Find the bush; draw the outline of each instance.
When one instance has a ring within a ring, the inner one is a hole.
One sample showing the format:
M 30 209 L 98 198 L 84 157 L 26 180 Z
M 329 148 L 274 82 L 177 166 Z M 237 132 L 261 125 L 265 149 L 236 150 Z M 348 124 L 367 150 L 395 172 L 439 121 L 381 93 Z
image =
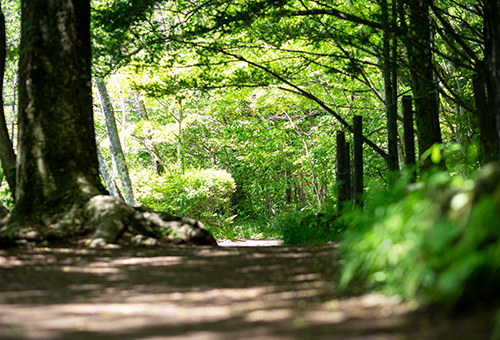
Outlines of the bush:
M 344 231 L 344 224 L 338 218 L 337 214 L 331 213 L 315 213 L 310 210 L 302 210 L 298 211 L 285 213 L 275 219 L 274 224 L 281 230 L 284 244 L 306 244 L 323 243 L 338 240 Z
M 351 224 L 342 243 L 342 247 L 345 263 L 342 268 L 341 287 L 348 287 L 354 280 L 365 283 L 366 288 L 375 288 L 389 294 L 399 294 L 409 300 L 431 303 L 438 302 L 453 307 L 489 302 L 500 295 L 495 289 L 500 283 L 500 175 L 500 168 L 497 164 L 496 181 L 480 179 L 476 185 L 457 176 L 453 177 L 443 172 L 433 174 L 417 185 L 407 186 L 401 181 L 391 189 L 380 186 L 375 190 L 372 200 L 365 212 L 353 212 L 343 220 L 349 220 Z M 484 192 L 484 186 L 489 188 L 489 192 Z
M 232 221 L 231 212 L 231 196 L 235 189 L 235 183 L 231 175 L 224 170 L 208 169 L 189 169 L 184 174 L 176 173 L 165 174 L 160 176 L 146 170 L 133 174 L 133 180 L 136 185 L 137 198 L 140 203 L 158 211 L 164 211 L 174 215 L 198 219 L 210 226 L 224 227 L 230 225 Z

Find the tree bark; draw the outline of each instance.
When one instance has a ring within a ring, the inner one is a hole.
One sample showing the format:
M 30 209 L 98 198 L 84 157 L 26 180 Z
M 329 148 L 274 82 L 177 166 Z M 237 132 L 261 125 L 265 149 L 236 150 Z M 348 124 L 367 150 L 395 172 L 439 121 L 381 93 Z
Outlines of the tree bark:
M 90 13 L 89 1 L 78 1 L 56 0 L 49 2 L 41 0 L 23 0 L 22 5 L 22 20 L 19 68 L 19 142 L 15 215 L 17 222 L 48 226 L 57 215 L 68 210 L 71 205 L 80 203 L 105 192 L 99 177 L 92 110 L 91 84 Z
M 396 83 L 392 80 L 396 75 L 393 71 L 391 51 L 391 33 L 388 26 L 383 31 L 383 45 L 382 70 L 384 89 L 384 96 L 387 120 L 388 152 L 388 167 L 390 171 L 395 171 L 399 169 L 398 159 L 397 140 L 398 131 L 397 130 L 397 106 L 396 99 L 397 91 L 394 87 Z M 389 26 L 389 15 L 387 5 L 387 1 L 382 1 L 382 13 L 383 21 Z
M 3 102 L 3 96 L 0 96 L 0 160 L 3 172 L 5 176 L 10 189 L 13 195 L 15 195 L 16 181 L 16 158 L 6 124 Z M 5 18 L 0 6 L 0 93 L 3 93 L 3 87 L 5 67 L 6 57 L 6 41 Z
M 363 146 L 362 123 L 362 116 L 354 116 L 354 122 L 353 120 L 354 130 L 354 190 L 354 194 L 355 206 L 363 208 L 363 204 L 362 197 L 364 191 L 363 176 Z
M 304 179 L 303 178 L 301 174 L 299 177 L 294 179 L 295 192 L 299 199 L 299 203 L 301 207 L 305 207 L 307 204 L 307 202 L 304 191 L 303 186 Z
M 173 114 L 178 123 L 178 140 L 177 153 L 178 161 L 181 171 L 182 174 L 184 174 L 185 168 L 184 150 L 183 139 L 182 123 L 184 118 L 183 116 L 183 112 L 182 101 L 179 101 L 179 108 L 178 115 Z M 175 110 L 175 105 L 174 107 L 174 112 Z
M 291 204 L 292 202 L 292 187 L 291 174 L 290 169 L 288 165 L 286 165 L 285 168 L 285 179 L 286 183 L 285 190 L 285 201 L 287 204 Z
M 265 186 L 264 191 L 266 202 L 268 213 L 268 218 L 270 219 L 275 215 L 275 211 L 273 208 L 273 204 L 270 196 L 268 187 L 266 187 Z
M 479 73 L 477 77 L 473 79 L 473 86 L 475 102 L 480 133 L 480 140 L 481 152 L 483 164 L 498 160 L 499 147 L 497 141 L 498 140 L 496 125 L 496 119 L 494 109 L 488 105 L 488 101 L 485 90 L 485 80 L 483 74 Z
M 116 184 L 115 178 L 110 175 L 108 166 L 100 149 L 98 144 L 97 147 L 97 152 L 99 167 L 99 172 L 111 196 L 116 197 L 124 201 L 125 201 L 119 189 Z
M 405 165 L 410 172 L 410 180 L 411 182 L 415 181 L 416 177 L 415 149 L 414 134 L 413 119 L 412 98 L 408 96 L 404 96 L 402 100 L 403 112 L 404 137 L 405 147 Z
M 121 139 L 121 145 L 125 145 L 125 134 L 126 126 L 127 110 L 123 96 L 123 95 L 120 84 L 120 80 L 118 74 L 115 73 L 115 80 L 119 95 L 121 114 L 122 121 L 121 122 L 122 131 L 120 141 Z
M 336 160 L 336 183 L 338 191 L 338 205 L 337 209 L 340 211 L 345 202 L 348 200 L 348 191 L 347 186 L 349 173 L 346 154 L 345 131 L 338 131 L 336 138 L 337 145 Z
M 119 137 L 114 114 L 104 80 L 96 77 L 96 84 L 100 95 L 102 106 L 105 116 L 106 124 L 110 141 L 110 145 L 113 157 L 115 161 L 122 186 L 126 203 L 132 206 L 137 204 L 135 200 L 131 183 L 127 164 L 121 145 Z
M 147 113 L 146 109 L 143 102 L 142 101 L 139 97 L 139 94 L 135 91 L 133 91 L 133 96 L 132 94 L 133 99 L 133 103 L 136 114 L 140 121 L 145 121 L 149 119 Z
M 488 98 L 488 114 L 489 124 L 493 125 L 495 129 L 495 138 L 491 140 L 491 146 L 496 154 L 494 159 L 500 159 L 500 29 L 499 25 L 500 15 L 500 7 L 497 0 L 486 0 L 484 8 L 485 36 L 486 40 L 485 53 L 485 66 L 486 64 L 485 76 Z M 496 142 L 496 148 L 492 145 Z
M 410 27 L 411 41 L 407 46 L 409 58 L 409 63 L 412 79 L 412 88 L 415 105 L 415 119 L 417 127 L 417 133 L 419 144 L 419 154 L 421 156 L 436 143 L 441 144 L 442 140 L 439 122 L 439 109 L 438 94 L 432 83 L 433 79 L 432 52 L 430 44 L 431 38 L 431 32 L 429 18 L 429 0 L 412 0 L 408 2 L 410 10 Z M 430 167 L 431 163 L 430 158 L 427 158 L 421 165 L 423 169 Z

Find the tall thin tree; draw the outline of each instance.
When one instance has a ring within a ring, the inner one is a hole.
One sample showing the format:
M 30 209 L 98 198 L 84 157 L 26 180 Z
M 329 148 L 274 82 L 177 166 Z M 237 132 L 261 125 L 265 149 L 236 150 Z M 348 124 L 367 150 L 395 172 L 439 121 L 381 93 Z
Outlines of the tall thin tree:
M 16 180 L 16 158 L 11 140 L 10 140 L 5 118 L 3 102 L 3 87 L 5 67 L 6 57 L 6 39 L 5 18 L 0 6 L 0 91 L 2 95 L 0 98 L 0 158 L 2 169 L 8 183 L 10 189 L 13 195 L 15 194 Z
M 137 204 L 133 192 L 133 190 L 125 157 L 121 144 L 119 136 L 114 113 L 104 79 L 96 77 L 96 83 L 99 93 L 106 122 L 112 155 L 115 161 L 120 179 L 123 189 L 125 200 L 128 204 L 133 206 Z

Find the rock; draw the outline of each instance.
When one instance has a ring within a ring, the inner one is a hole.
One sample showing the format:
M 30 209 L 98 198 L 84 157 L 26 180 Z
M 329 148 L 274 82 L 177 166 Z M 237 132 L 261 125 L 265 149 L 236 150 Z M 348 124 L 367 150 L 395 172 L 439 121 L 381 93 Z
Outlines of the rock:
M 108 244 L 105 239 L 101 238 L 95 238 L 93 239 L 92 239 L 89 245 L 89 248 L 106 248 L 107 244 Z

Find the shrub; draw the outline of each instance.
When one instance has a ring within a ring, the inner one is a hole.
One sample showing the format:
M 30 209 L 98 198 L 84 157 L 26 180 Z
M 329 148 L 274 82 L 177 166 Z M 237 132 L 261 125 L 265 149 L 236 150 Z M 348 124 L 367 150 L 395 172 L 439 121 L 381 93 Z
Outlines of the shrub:
M 375 288 L 390 294 L 399 294 L 407 299 L 429 303 L 440 302 L 452 307 L 488 302 L 500 295 L 494 288 L 500 284 L 500 181 L 500 166 L 493 184 L 481 178 L 476 185 L 457 176 L 453 177 L 443 172 L 434 174 L 416 185 L 409 186 L 399 183 L 391 189 L 378 186 L 368 207 L 365 212 L 354 212 L 344 219 L 351 222 L 342 244 L 342 248 L 345 263 L 342 268 L 341 287 L 348 287 L 354 280 L 364 283 L 367 288 Z M 482 185 L 490 188 L 488 193 L 483 192 Z
M 133 174 L 134 182 L 136 186 L 137 199 L 142 204 L 159 211 L 164 211 L 175 215 L 198 219 L 211 226 L 224 227 L 232 223 L 231 210 L 231 196 L 235 189 L 235 183 L 231 175 L 224 170 L 210 169 L 189 169 L 183 174 L 171 172 L 160 176 L 145 170 Z
M 275 223 L 282 233 L 284 244 L 304 244 L 323 243 L 338 240 L 344 231 L 344 224 L 335 213 L 316 213 L 309 209 L 286 213 L 276 218 Z

